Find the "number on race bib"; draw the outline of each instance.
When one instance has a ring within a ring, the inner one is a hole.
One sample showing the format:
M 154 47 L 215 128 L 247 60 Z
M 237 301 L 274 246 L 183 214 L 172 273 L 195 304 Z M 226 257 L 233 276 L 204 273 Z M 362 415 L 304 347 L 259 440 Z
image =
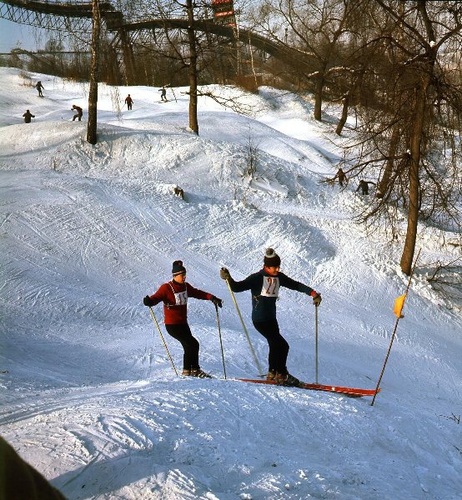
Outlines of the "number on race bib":
M 186 305 L 188 297 L 187 296 L 187 292 L 185 289 L 185 291 L 177 293 L 174 293 L 175 299 L 175 305 Z
M 261 294 L 262 296 L 271 297 L 278 297 L 279 287 L 279 278 L 277 277 L 271 277 L 265 276 L 263 279 L 263 284 Z

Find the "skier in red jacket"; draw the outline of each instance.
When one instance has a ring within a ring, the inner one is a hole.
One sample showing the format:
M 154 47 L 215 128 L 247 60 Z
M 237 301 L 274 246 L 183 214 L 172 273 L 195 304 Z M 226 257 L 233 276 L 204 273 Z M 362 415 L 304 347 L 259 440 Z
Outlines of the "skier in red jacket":
M 167 332 L 174 338 L 180 342 L 184 350 L 183 361 L 183 375 L 204 378 L 212 378 L 208 374 L 201 370 L 199 363 L 199 342 L 192 334 L 187 319 L 187 306 L 188 298 L 192 297 L 198 299 L 212 301 L 217 307 L 222 307 L 222 300 L 209 293 L 200 290 L 195 288 L 186 282 L 186 270 L 182 261 L 178 260 L 173 262 L 172 271 L 173 276 L 172 280 L 162 285 L 153 295 L 147 296 L 143 299 L 144 305 L 150 307 L 154 306 L 161 302 L 164 302 L 164 321 Z

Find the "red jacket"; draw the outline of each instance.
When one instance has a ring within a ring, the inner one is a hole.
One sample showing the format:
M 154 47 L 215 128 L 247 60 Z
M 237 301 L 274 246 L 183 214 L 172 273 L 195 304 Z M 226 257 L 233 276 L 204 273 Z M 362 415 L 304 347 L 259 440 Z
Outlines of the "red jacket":
M 180 284 L 172 280 L 162 285 L 154 294 L 150 296 L 155 305 L 161 302 L 164 302 L 164 324 L 187 324 L 187 300 L 191 297 L 203 300 L 211 300 L 213 295 L 195 288 L 188 283 Z

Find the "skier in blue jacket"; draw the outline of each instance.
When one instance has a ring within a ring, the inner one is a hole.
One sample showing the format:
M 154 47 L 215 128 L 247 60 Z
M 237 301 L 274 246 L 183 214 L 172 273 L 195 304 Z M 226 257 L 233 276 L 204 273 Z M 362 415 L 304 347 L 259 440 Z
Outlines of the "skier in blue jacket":
M 222 268 L 220 272 L 220 277 L 228 282 L 233 292 L 240 292 L 251 289 L 252 299 L 252 321 L 255 328 L 267 340 L 269 348 L 268 362 L 270 367 L 266 379 L 273 380 L 280 385 L 297 386 L 301 382 L 289 373 L 286 365 L 289 349 L 289 345 L 280 332 L 276 314 L 276 304 L 281 286 L 304 293 L 311 296 L 315 306 L 319 306 L 321 302 L 321 295 L 312 288 L 297 281 L 280 272 L 281 259 L 272 248 L 268 248 L 265 253 L 263 269 L 250 275 L 242 281 L 234 281 L 228 269 Z

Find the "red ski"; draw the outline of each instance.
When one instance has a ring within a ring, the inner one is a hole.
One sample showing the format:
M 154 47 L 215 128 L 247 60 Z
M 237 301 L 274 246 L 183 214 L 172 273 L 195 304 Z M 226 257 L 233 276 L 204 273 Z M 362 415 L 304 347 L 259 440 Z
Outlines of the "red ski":
M 301 386 L 293 386 L 293 387 L 302 389 L 322 391 L 329 392 L 333 392 L 355 397 L 370 396 L 374 396 L 378 392 L 380 392 L 380 387 L 377 391 L 374 389 L 365 389 L 361 388 L 345 387 L 333 385 L 329 385 L 312 383 L 301 382 Z M 272 385 L 279 385 L 276 382 L 263 379 L 249 379 L 241 378 L 237 380 L 245 382 L 261 384 Z M 280 385 L 280 387 L 292 387 L 290 386 L 286 386 Z

